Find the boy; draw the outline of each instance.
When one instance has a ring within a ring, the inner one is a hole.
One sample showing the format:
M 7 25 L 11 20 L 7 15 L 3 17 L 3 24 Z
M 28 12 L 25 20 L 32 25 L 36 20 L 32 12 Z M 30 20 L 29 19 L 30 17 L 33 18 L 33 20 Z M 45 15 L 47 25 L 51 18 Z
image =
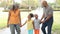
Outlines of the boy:
M 39 34 L 40 30 L 39 31 L 40 27 L 40 19 L 39 21 L 38 16 L 39 15 L 35 14 L 34 25 L 34 32 L 35 34 Z

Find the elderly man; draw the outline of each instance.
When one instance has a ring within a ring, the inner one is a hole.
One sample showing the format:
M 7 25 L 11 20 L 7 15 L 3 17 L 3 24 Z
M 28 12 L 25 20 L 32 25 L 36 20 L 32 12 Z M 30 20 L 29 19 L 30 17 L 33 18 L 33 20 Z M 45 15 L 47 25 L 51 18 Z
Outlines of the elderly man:
M 41 28 L 44 34 L 47 34 L 45 30 L 46 26 L 48 26 L 48 34 L 51 34 L 51 32 L 53 21 L 53 9 L 48 5 L 49 4 L 45 1 L 42 2 L 43 10 L 44 10 L 43 15 L 40 21 L 41 21 L 42 25 L 42 28 Z M 42 20 L 43 19 L 45 20 Z

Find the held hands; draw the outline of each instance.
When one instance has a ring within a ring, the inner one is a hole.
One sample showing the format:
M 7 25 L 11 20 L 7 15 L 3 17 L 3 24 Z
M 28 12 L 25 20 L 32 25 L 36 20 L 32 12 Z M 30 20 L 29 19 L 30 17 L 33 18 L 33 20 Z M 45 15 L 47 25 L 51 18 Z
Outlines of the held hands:
M 22 27 L 21 23 L 20 26 L 21 27 Z
M 22 25 L 19 26 L 22 27 Z
M 46 22 L 45 21 L 44 19 L 43 21 L 41 20 L 39 21 L 42 23 Z

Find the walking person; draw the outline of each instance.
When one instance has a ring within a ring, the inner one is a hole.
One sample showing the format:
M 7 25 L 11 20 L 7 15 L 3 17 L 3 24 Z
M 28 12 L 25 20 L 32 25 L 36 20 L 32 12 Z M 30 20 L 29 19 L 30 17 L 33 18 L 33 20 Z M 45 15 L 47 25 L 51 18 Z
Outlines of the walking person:
M 18 8 L 20 7 L 17 5 L 13 5 L 12 9 L 9 11 L 8 22 L 7 23 L 7 27 L 10 26 L 10 28 L 11 34 L 15 34 L 15 29 L 17 33 L 18 34 L 20 34 L 20 30 L 21 22 L 20 10 Z
M 35 13 L 34 25 L 34 33 L 36 34 L 40 34 L 40 19 L 38 19 L 38 15 L 36 14 Z
M 33 16 L 33 14 L 29 14 L 28 16 L 28 20 L 26 20 L 26 22 L 21 26 L 24 26 L 27 22 L 27 26 L 28 34 L 33 34 L 33 20 L 31 19 Z
M 43 34 L 52 34 L 51 33 L 51 31 L 53 23 L 53 9 L 48 5 L 49 4 L 45 1 L 42 2 L 43 10 L 44 10 L 43 15 L 40 21 L 42 22 L 42 29 L 41 27 Z M 46 27 L 46 26 L 48 26 L 48 31 L 47 29 L 48 33 L 46 33 L 45 29 Z M 43 21 L 43 19 L 44 19 L 44 20 Z

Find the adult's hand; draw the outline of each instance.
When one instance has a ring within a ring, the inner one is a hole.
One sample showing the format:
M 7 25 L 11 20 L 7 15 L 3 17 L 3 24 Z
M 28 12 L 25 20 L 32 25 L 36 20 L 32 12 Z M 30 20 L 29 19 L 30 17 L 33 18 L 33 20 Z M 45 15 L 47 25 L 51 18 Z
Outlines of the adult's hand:
M 9 27 L 8 23 L 7 26 L 8 27 Z
M 9 27 L 9 23 L 8 25 L 9 21 L 8 20 L 7 25 L 7 27 Z
M 39 21 L 42 23 L 42 20 Z
M 41 23 L 45 23 L 45 20 L 42 21 L 41 19 Z

